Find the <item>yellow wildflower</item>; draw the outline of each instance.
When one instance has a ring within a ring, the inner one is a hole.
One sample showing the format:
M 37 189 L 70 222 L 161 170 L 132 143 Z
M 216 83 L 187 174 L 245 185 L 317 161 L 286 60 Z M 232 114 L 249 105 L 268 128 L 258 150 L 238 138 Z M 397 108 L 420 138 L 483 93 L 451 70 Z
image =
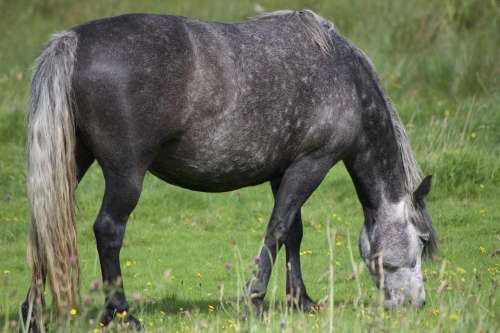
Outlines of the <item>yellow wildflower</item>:
M 457 321 L 459 320 L 459 316 L 457 314 L 453 313 L 449 315 L 448 318 L 451 321 Z
M 127 311 L 120 311 L 122 312 L 118 312 L 117 311 L 116 316 L 118 319 L 123 319 L 128 315 Z
M 300 251 L 300 254 L 301 256 L 312 255 L 313 251 L 311 250 L 302 250 L 304 251 Z
M 466 272 L 466 270 L 462 267 L 458 267 L 457 269 L 457 273 L 458 272 L 462 274 L 465 274 Z
M 432 315 L 436 317 L 440 315 L 440 310 L 436 308 L 434 310 L 433 308 L 431 312 L 432 314 Z
M 77 309 L 76 308 L 72 308 L 70 311 L 70 315 L 72 316 L 76 316 L 78 313 Z
M 484 246 L 480 246 L 479 249 L 482 254 L 486 253 L 487 251 L 487 250 Z

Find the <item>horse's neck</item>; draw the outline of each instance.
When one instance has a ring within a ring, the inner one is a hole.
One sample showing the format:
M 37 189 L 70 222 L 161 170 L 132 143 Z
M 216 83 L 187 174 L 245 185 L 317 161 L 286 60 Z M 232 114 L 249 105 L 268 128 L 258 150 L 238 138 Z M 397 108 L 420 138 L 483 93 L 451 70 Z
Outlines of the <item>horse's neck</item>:
M 405 175 L 401 156 L 395 134 L 390 120 L 385 114 L 375 120 L 373 119 L 364 120 L 370 121 L 371 127 L 364 126 L 365 130 L 361 135 L 354 153 L 344 161 L 354 183 L 359 199 L 363 206 L 367 219 L 372 218 L 387 210 L 398 209 L 405 195 L 404 180 Z

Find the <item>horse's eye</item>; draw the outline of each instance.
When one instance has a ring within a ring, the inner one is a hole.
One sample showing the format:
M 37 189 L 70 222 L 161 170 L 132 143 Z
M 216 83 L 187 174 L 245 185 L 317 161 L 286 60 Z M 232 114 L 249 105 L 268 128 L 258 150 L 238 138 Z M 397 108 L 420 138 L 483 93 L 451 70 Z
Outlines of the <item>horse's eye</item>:
M 398 268 L 399 267 L 386 263 L 384 263 L 383 266 L 384 271 L 393 272 L 397 270 Z

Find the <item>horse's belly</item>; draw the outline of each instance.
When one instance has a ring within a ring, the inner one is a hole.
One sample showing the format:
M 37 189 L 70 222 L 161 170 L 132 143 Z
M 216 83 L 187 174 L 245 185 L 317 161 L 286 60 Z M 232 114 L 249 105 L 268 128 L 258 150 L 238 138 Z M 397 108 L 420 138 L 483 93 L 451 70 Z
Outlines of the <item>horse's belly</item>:
M 195 148 L 178 146 L 166 146 L 149 169 L 155 175 L 168 183 L 193 190 L 207 192 L 221 192 L 234 190 L 242 187 L 256 185 L 269 180 L 278 174 L 284 167 L 285 163 L 275 156 L 257 154 L 253 155 L 244 150 L 234 150 L 234 151 L 211 149 L 201 146 Z

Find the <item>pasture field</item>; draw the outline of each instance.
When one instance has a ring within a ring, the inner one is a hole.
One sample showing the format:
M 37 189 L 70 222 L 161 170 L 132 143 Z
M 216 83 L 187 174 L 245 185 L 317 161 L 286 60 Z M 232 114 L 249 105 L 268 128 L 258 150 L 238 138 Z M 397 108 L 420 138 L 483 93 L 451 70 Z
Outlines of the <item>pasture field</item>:
M 425 262 L 427 304 L 420 310 L 406 308 L 385 312 L 380 305 L 380 295 L 363 266 L 357 248 L 357 237 L 363 221 L 363 214 L 350 179 L 341 162 L 334 168 L 303 209 L 304 237 L 301 253 L 305 283 L 311 296 L 323 304 L 318 313 L 304 314 L 287 310 L 284 304 L 285 271 L 283 253 L 277 259 L 266 299 L 269 310 L 261 320 L 251 316 L 242 320 L 244 304 L 239 301 L 241 288 L 251 273 L 272 207 L 272 195 L 268 184 L 221 194 L 196 193 L 170 186 L 148 175 L 140 201 L 129 222 L 121 258 L 125 288 L 134 314 L 141 318 L 148 332 L 325 332 L 332 329 L 341 332 L 447 332 L 500 332 L 500 3 L 496 0 L 419 0 L 415 1 L 309 0 L 239 1 L 233 0 L 111 1 L 89 0 L 0 0 L 0 332 L 15 332 L 21 329 L 18 310 L 27 290 L 30 275 L 25 261 L 28 212 L 25 185 L 24 120 L 28 97 L 31 64 L 50 34 L 89 20 L 129 12 L 151 12 L 183 15 L 206 19 L 240 21 L 261 11 L 288 8 L 309 8 L 335 23 L 340 31 L 370 55 L 409 133 L 414 151 L 424 173 L 435 175 L 428 204 L 439 238 L 439 251 L 434 260 Z M 103 178 L 95 163 L 80 185 L 77 193 L 78 207 L 79 250 L 82 269 L 82 304 L 67 321 L 53 326 L 54 331 L 100 332 L 96 319 L 103 303 L 103 296 L 98 284 L 100 273 L 92 226 L 98 211 L 103 191 Z M 120 331 L 119 325 L 108 330 Z

